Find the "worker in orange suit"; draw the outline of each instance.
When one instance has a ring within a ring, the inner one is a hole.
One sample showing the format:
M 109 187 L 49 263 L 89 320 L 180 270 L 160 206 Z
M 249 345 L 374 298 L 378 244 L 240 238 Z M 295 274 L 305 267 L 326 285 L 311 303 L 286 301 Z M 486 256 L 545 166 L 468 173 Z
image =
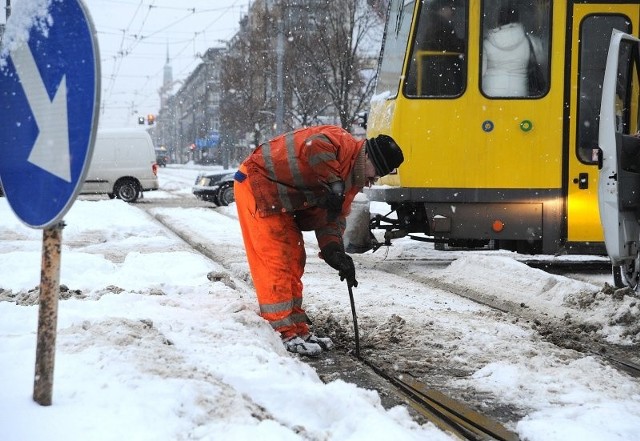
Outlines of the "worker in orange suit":
M 305 128 L 283 134 L 257 147 L 241 165 L 235 176 L 234 194 L 247 257 L 260 308 L 260 313 L 280 335 L 287 350 L 301 355 L 316 356 L 333 345 L 329 338 L 317 336 L 309 331 L 309 321 L 302 306 L 303 276 L 306 259 L 302 231 L 315 231 L 322 258 L 351 286 L 357 286 L 353 261 L 345 252 L 342 236 L 352 201 L 365 185 L 371 185 L 376 179 L 389 173 L 403 162 L 403 152 L 391 137 L 382 135 L 366 140 L 358 140 L 341 127 L 325 125 Z

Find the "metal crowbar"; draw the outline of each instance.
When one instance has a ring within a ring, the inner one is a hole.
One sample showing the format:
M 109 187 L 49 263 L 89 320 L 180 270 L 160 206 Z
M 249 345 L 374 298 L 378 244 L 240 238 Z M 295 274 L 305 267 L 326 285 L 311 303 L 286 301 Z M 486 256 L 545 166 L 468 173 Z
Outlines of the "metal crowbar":
M 357 318 L 356 313 L 353 293 L 351 284 L 347 281 L 348 290 L 349 294 L 350 301 L 353 320 L 354 329 L 355 337 L 355 343 L 356 347 L 355 352 L 356 354 L 356 358 L 360 359 L 359 330 L 358 332 Z

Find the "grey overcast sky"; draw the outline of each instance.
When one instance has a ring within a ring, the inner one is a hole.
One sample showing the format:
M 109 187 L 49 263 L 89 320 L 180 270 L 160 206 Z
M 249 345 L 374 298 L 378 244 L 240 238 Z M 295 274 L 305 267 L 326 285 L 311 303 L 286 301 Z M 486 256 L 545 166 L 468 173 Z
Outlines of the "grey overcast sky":
M 220 47 L 238 31 L 240 18 L 247 12 L 250 0 L 84 0 L 96 28 L 98 37 L 102 72 L 100 127 L 124 127 L 137 125 L 137 117 L 157 112 L 159 108 L 159 97 L 158 90 L 162 84 L 163 70 L 168 52 L 175 82 L 174 93 L 180 86 L 180 80 L 184 80 L 199 64 L 201 55 L 210 47 Z

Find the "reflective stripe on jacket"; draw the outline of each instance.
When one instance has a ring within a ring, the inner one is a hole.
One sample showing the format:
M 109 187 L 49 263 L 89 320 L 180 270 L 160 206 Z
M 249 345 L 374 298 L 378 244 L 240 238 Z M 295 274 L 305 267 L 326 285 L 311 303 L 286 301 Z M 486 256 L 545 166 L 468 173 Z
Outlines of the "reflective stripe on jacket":
M 315 230 L 321 247 L 330 241 L 340 240 L 345 223 L 344 216 L 348 213 L 351 202 L 364 185 L 364 140 L 357 140 L 345 130 L 336 126 L 315 126 L 301 129 L 281 135 L 259 146 L 244 162 L 248 172 L 248 177 L 256 202 L 258 214 L 263 217 L 278 213 L 291 213 L 300 217 L 299 227 L 303 230 Z M 333 221 L 328 221 L 325 209 L 320 207 L 328 192 L 328 185 L 336 181 L 345 181 L 345 202 L 342 215 Z

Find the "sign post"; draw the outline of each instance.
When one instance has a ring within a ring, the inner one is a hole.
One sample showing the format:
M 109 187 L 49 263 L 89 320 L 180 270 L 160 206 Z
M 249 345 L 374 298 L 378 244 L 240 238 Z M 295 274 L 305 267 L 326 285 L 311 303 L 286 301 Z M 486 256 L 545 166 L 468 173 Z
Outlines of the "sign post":
M 38 11 L 30 24 L 25 22 L 26 13 L 18 14 L 20 7 L 29 7 L 28 2 L 18 3 L 7 21 L 0 61 L 0 125 L 0 177 L 5 195 L 14 213 L 29 227 L 43 229 L 43 238 L 36 361 L 33 400 L 44 406 L 51 405 L 60 278 L 62 219 L 75 200 L 87 172 L 93 149 L 98 118 L 100 82 L 99 56 L 95 30 L 87 10 L 81 0 L 52 0 L 45 11 Z M 13 22 L 15 16 L 22 17 Z
M 55 358 L 55 345 L 56 341 L 59 282 L 61 255 L 61 237 L 64 224 L 61 222 L 54 226 L 48 227 L 43 230 L 42 263 L 39 302 L 38 326 L 33 398 L 39 404 L 47 406 L 52 404 L 53 375 Z

